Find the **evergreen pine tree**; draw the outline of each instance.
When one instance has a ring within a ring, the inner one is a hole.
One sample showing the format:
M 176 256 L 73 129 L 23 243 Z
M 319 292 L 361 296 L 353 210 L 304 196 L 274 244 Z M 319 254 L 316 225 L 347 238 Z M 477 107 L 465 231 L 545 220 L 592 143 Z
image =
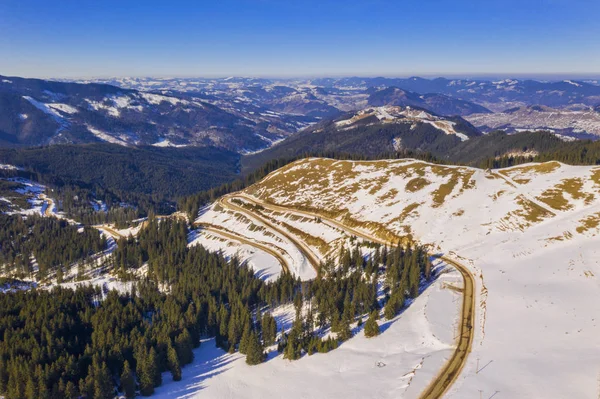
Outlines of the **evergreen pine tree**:
M 127 398 L 131 398 L 135 397 L 135 380 L 131 369 L 128 361 L 126 360 L 124 363 L 123 371 L 121 375 L 121 387 L 122 391 Z
M 27 383 L 25 389 L 25 398 L 28 399 L 36 399 L 38 398 L 38 394 L 37 390 L 36 385 L 33 378 L 30 376 L 27 381 Z
M 102 362 L 95 371 L 94 378 L 94 399 L 112 399 L 114 396 L 114 387 L 110 373 L 107 366 L 105 362 Z
M 365 324 L 364 331 L 365 336 L 368 338 L 373 337 L 379 335 L 380 331 L 379 326 L 377 322 L 378 316 L 378 312 L 379 311 L 375 310 L 370 313 L 370 314 Z
M 0 392 L 5 392 L 9 376 L 8 377 L 7 365 L 3 358 L 0 355 Z M 9 329 L 7 329 L 6 328 L 4 338 L 5 336 L 4 343 L 5 345 L 9 343 L 7 339 L 8 336 L 9 338 L 9 332 L 8 334 Z
M 295 360 L 300 358 L 301 354 L 301 347 L 299 341 L 299 337 L 298 332 L 294 329 L 292 329 L 289 334 L 286 341 L 284 353 L 284 358 L 291 360 Z
M 149 360 L 149 355 L 145 353 L 142 358 L 137 359 L 138 366 L 137 373 L 139 379 L 140 389 L 141 394 L 145 396 L 151 396 L 154 392 L 154 372 L 153 367 L 155 367 Z
M 68 381 L 65 388 L 65 397 L 69 399 L 75 399 L 79 396 L 75 385 L 72 381 Z
M 419 295 L 420 273 L 420 269 L 419 265 L 415 259 L 413 259 L 410 264 L 409 279 L 409 290 L 411 298 L 415 298 Z
M 350 323 L 346 318 L 342 318 L 339 322 L 339 330 L 338 335 L 337 335 L 340 340 L 345 341 L 352 337 L 352 333 L 350 327 Z
M 181 381 L 181 369 L 177 353 L 173 346 L 169 343 L 167 349 L 167 360 L 168 368 L 172 375 L 174 381 Z
M 192 348 L 191 337 L 187 329 L 184 329 L 177 337 L 175 341 L 175 347 L 177 354 L 179 360 L 181 365 L 185 365 L 190 363 L 194 360 L 194 356 Z
M 250 335 L 249 339 L 248 348 L 248 353 L 246 357 L 246 363 L 250 365 L 255 365 L 263 362 L 265 359 L 264 349 L 260 341 L 257 333 L 253 331 Z
M 398 304 L 396 292 L 394 291 L 390 297 L 385 305 L 384 310 L 384 314 L 387 320 L 389 320 L 393 319 L 396 315 L 398 311 Z
M 50 396 L 46 383 L 43 378 L 40 378 L 38 384 L 38 394 L 37 398 L 40 399 L 48 399 L 51 397 Z
M 153 378 L 153 383 L 154 387 L 160 386 L 162 382 L 161 369 L 160 371 L 159 360 L 158 355 L 155 349 L 151 347 L 147 359 L 149 370 Z
M 262 329 L 264 345 L 269 346 L 274 344 L 277 334 L 277 327 L 276 322 L 272 315 L 268 313 L 264 313 L 262 320 Z
M 244 333 L 243 331 L 242 337 L 240 341 L 239 347 L 238 349 L 241 354 L 245 354 L 249 353 L 247 352 L 249 345 L 250 335 L 251 335 L 249 322 L 247 323 L 244 328 Z

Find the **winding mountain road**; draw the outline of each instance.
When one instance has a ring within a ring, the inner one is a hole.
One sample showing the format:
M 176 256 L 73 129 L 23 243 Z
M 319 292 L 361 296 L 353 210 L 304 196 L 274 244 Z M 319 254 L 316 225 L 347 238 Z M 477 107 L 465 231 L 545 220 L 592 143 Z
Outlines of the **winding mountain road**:
M 218 199 L 219 203 L 223 208 L 232 210 L 243 214 L 249 218 L 263 224 L 280 235 L 284 237 L 297 247 L 298 249 L 318 274 L 320 262 L 317 256 L 313 253 L 311 249 L 302 242 L 294 238 L 287 232 L 262 216 L 260 216 L 243 207 L 236 204 L 231 201 L 236 196 L 232 195 L 227 195 Z
M 463 300 L 459 326 L 459 332 L 457 345 L 451 357 L 441 369 L 436 377 L 419 396 L 420 399 L 433 399 L 442 398 L 459 376 L 466 362 L 471 351 L 474 337 L 475 313 L 475 278 L 468 268 L 459 262 L 446 256 L 439 256 L 431 254 L 456 268 L 460 273 L 463 279 Z M 225 200 L 221 200 L 221 205 L 232 208 L 249 216 L 256 218 L 249 210 L 231 203 L 232 198 L 237 198 L 272 211 L 295 214 L 306 217 L 317 217 L 329 225 L 366 240 L 384 245 L 397 245 L 399 240 L 395 243 L 388 241 L 345 225 L 339 221 L 314 212 L 302 211 L 291 208 L 264 202 L 250 196 L 239 194 L 228 195 Z M 292 239 L 284 232 L 276 228 L 270 223 L 262 222 L 275 229 L 293 242 L 297 241 Z
M 224 237 L 231 240 L 240 242 L 249 245 L 269 254 L 276 258 L 281 265 L 284 272 L 290 274 L 290 266 L 285 258 L 279 253 L 265 245 L 255 240 L 250 240 L 245 237 L 224 228 L 204 223 L 194 223 L 198 226 L 210 233 Z M 285 250 L 280 248 L 280 250 L 285 251 Z

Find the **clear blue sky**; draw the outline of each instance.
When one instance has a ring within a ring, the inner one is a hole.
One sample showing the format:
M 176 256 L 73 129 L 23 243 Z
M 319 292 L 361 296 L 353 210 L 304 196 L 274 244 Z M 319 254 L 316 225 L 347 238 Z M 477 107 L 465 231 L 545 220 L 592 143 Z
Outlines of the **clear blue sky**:
M 326 0 L 213 0 L 209 1 L 155 0 L 136 1 L 132 0 L 0 0 L 0 74 L 35 77 L 176 76 L 248 76 L 383 75 L 387 76 L 497 74 L 502 75 L 559 73 L 576 74 L 600 74 L 600 0 L 395 0 L 332 1 Z

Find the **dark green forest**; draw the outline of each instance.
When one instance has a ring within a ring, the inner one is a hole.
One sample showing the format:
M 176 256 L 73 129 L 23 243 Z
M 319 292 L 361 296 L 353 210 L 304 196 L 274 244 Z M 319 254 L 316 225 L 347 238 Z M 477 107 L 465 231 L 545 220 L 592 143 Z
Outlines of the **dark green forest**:
M 302 282 L 284 274 L 275 282 L 265 284 L 235 258 L 228 260 L 218 253 L 210 253 L 200 246 L 187 247 L 187 226 L 181 221 L 153 219 L 138 237 L 122 240 L 111 261 L 116 269 L 127 272 L 139 267 L 144 261 L 149 263 L 148 277 L 134 285 L 130 293 L 107 292 L 99 288 L 38 290 L 7 293 L 0 296 L 0 375 L 0 390 L 8 399 L 27 398 L 112 398 L 117 389 L 129 398 L 138 390 L 143 395 L 150 395 L 161 382 L 161 373 L 169 371 L 175 380 L 181 379 L 181 368 L 193 360 L 193 348 L 198 347 L 202 336 L 214 336 L 217 345 L 227 351 L 245 353 L 247 363 L 256 364 L 265 360 L 265 347 L 276 344 L 285 357 L 291 360 L 317 352 L 328 352 L 353 335 L 351 324 L 383 307 L 386 318 L 392 318 L 403 308 L 405 299 L 418 295 L 421 285 L 431 277 L 431 266 L 424 250 L 377 247 L 373 257 L 363 258 L 358 246 L 343 250 L 337 268 L 332 261 L 321 265 L 317 280 Z M 296 309 L 296 319 L 290 333 L 278 335 L 276 322 L 268 310 L 285 303 L 293 303 Z M 385 276 L 384 298 L 378 298 L 376 281 L 382 272 Z M 321 333 L 329 328 L 336 333 L 336 338 L 321 339 Z M 159 291 L 158 286 L 165 283 L 170 285 L 169 294 Z
M 37 265 L 36 278 L 42 280 L 51 273 L 56 275 L 59 282 L 72 264 L 77 261 L 82 261 L 106 248 L 106 240 L 96 229 L 89 227 L 83 227 L 80 233 L 78 226 L 70 225 L 66 220 L 37 216 L 33 215 L 23 219 L 20 215 L 10 215 L 0 214 L 0 265 L 3 273 L 9 273 L 24 277 L 32 277 L 34 270 L 34 261 Z
M 36 181 L 54 187 L 74 186 L 96 193 L 102 197 L 108 196 L 133 205 L 143 205 L 147 207 L 165 202 L 172 202 L 178 197 L 191 194 L 235 179 L 239 168 L 239 155 L 226 150 L 208 147 L 165 148 L 151 147 L 126 147 L 113 144 L 97 144 L 52 146 L 17 149 L 0 149 L 0 163 L 17 165 L 34 174 Z

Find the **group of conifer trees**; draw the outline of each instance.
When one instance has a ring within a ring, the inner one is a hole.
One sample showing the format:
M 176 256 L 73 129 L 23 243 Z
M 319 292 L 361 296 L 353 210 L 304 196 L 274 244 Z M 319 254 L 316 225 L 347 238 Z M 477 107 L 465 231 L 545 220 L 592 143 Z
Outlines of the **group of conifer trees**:
M 422 283 L 431 280 L 431 262 L 423 247 L 407 248 L 398 247 L 389 249 L 385 247 L 377 247 L 371 256 L 365 258 L 361 252 L 359 243 L 353 249 L 341 249 L 338 262 L 329 261 L 322 264 L 318 276 L 315 280 L 302 283 L 294 298 L 296 316 L 292 329 L 287 333 L 281 332 L 278 349 L 285 357 L 292 360 L 300 358 L 303 353 L 328 352 L 353 335 L 353 329 L 362 325 L 363 317 L 368 317 L 363 331 L 368 338 L 379 334 L 379 313 L 383 306 L 385 318 L 392 319 L 404 308 L 406 299 L 415 297 L 419 294 Z M 327 338 L 323 338 L 327 332 L 335 333 Z
M 19 215 L 12 215 L 0 214 L 0 264 L 5 274 L 13 274 L 24 277 L 32 277 L 34 270 L 34 264 L 37 263 L 38 269 L 35 277 L 40 280 L 52 273 L 56 273 L 57 280 L 61 281 L 63 276 L 74 262 L 80 262 L 106 248 L 106 239 L 95 229 L 85 226 L 81 232 L 78 227 L 70 224 L 65 220 L 54 218 L 49 218 L 33 215 L 24 218 Z
M 251 309 L 260 309 L 259 291 L 265 284 L 235 260 L 229 261 L 219 254 L 209 252 L 200 247 L 187 248 L 184 244 L 184 254 L 179 257 L 176 250 L 165 249 L 165 262 L 151 270 L 149 278 L 135 285 L 130 293 L 122 294 L 97 288 L 81 288 L 76 291 L 58 288 L 51 291 L 37 290 L 8 293 L 0 295 L 0 392 L 8 398 L 112 398 L 118 390 L 130 398 L 137 392 L 149 396 L 161 382 L 161 373 L 169 371 L 175 380 L 181 379 L 181 368 L 193 360 L 193 349 L 199 345 L 201 336 L 216 336 L 221 329 L 220 319 L 228 320 L 232 330 L 240 330 L 240 338 L 229 345 L 238 350 L 243 339 L 249 363 L 261 362 L 264 357 L 259 332 L 254 322 L 244 336 L 240 317 Z M 178 223 L 151 221 L 148 232 L 130 244 L 143 246 L 152 259 L 155 250 L 170 242 L 170 237 L 177 236 L 180 228 Z M 173 278 L 168 294 L 160 291 L 157 282 L 164 283 Z M 274 321 L 265 316 L 264 320 L 272 337 Z
M 151 395 L 162 382 L 161 372 L 170 372 L 174 380 L 182 379 L 182 367 L 193 361 L 193 348 L 198 347 L 202 337 L 215 337 L 215 344 L 227 351 L 245 353 L 247 364 L 254 365 L 266 360 L 266 348 L 277 346 L 286 358 L 292 360 L 317 352 L 328 352 L 351 337 L 362 324 L 362 317 L 369 316 L 363 328 L 366 336 L 373 336 L 379 333 L 378 319 L 382 307 L 387 318 L 394 317 L 403 307 L 405 298 L 417 296 L 420 284 L 431 274 L 429 260 L 421 248 L 407 249 L 378 247 L 371 256 L 364 258 L 359 245 L 340 251 L 339 261 L 323 263 L 316 280 L 305 282 L 284 273 L 277 281 L 267 283 L 255 277 L 254 272 L 234 258 L 227 260 L 219 253 L 210 252 L 199 246 L 187 247 L 187 226 L 182 221 L 150 219 L 137 238 L 122 239 L 112 261 L 115 267 L 130 272 L 144 264 L 148 265 L 148 277 L 134 285 L 129 294 L 95 288 L 36 290 L 0 295 L 0 391 L 7 399 L 28 398 L 112 398 L 118 391 L 130 398 L 136 394 Z M 279 331 L 271 309 L 284 304 L 293 304 L 297 315 L 290 331 Z

